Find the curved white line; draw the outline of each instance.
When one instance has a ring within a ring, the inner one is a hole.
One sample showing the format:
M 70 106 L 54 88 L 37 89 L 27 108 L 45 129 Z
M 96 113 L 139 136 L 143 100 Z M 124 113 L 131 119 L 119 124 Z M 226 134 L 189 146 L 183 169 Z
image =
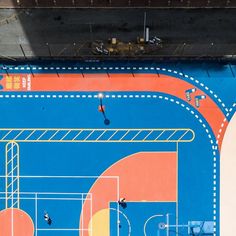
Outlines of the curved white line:
M 129 220 L 127 216 L 121 211 L 114 208 L 110 208 L 110 210 L 113 210 L 118 212 L 124 216 L 128 224 L 128 236 L 132 235 L 131 234 L 131 225 Z
M 144 236 L 147 236 L 146 231 L 146 226 L 149 221 L 154 218 L 164 216 L 160 214 L 156 214 L 158 215 L 154 215 L 148 218 L 145 223 L 144 226 L 143 231 L 144 229 Z
M 224 120 L 222 122 L 220 127 L 218 131 L 218 134 L 216 138 L 217 138 L 217 139 L 216 143 L 217 141 L 217 145 L 222 135 L 222 132 L 225 125 L 228 120 L 226 118 L 230 116 L 233 112 L 235 112 L 234 106 L 235 107 L 236 107 L 236 103 L 233 103 L 232 107 L 230 108 L 228 112 L 225 116 Z

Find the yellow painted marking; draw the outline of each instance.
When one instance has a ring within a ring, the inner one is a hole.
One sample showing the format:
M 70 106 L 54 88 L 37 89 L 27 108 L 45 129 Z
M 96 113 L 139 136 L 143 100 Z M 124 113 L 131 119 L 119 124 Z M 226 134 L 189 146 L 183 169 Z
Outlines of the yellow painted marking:
M 103 134 L 100 134 L 98 138 L 95 140 L 97 141 L 101 138 L 106 131 L 105 129 L 102 133 Z
M 15 201 L 11 207 L 13 208 L 17 203 L 18 205 L 18 201 Z
M 137 134 L 130 140 L 133 141 L 141 132 L 141 130 L 137 132 Z
M 17 162 L 18 166 L 17 173 L 18 180 L 17 185 L 18 192 L 17 193 L 17 199 L 18 201 L 17 208 L 20 208 L 20 154 L 19 147 L 18 143 L 16 143 L 17 147 L 18 158 Z
M 7 181 L 8 181 L 7 175 L 8 169 L 8 165 L 6 164 L 8 160 L 7 161 L 8 149 L 9 144 L 8 142 L 6 146 L 5 144 L 5 185 L 6 187 L 8 183 Z M 7 194 L 8 195 L 7 189 L 5 186 L 5 208 L 9 207 L 8 206 Z M 10 150 L 12 148 L 11 146 Z
M 166 139 L 168 140 L 177 132 L 175 131 Z
M 179 130 L 189 130 L 191 129 L 181 128 L 137 128 L 127 128 L 123 129 L 119 128 L 113 128 L 109 129 L 99 128 L 94 129 L 88 128 L 1 128 L 0 131 L 18 131 L 22 130 L 33 131 L 35 130 L 40 131 L 40 130 L 42 131 L 46 130 L 51 131 L 58 131 L 56 130 L 63 131 L 69 131 L 67 130 L 78 131 L 82 130 L 85 131 L 89 131 L 98 130 L 102 131 L 106 130 L 113 131 L 119 130 L 117 131 L 128 131 L 126 130 L 133 131 L 142 130 L 146 131 L 150 131 L 155 130 L 155 131 L 166 130 L 172 131 Z
M 12 192 L 11 193 L 8 197 L 8 199 L 10 199 L 15 196 L 13 195 L 18 191 L 16 190 L 15 190 Z
M 7 189 L 8 188 L 12 185 L 13 185 L 16 180 L 18 180 L 18 178 L 14 178 L 12 182 L 11 180 L 11 183 L 7 185 Z
M 6 136 L 7 138 L 8 134 L 10 134 L 12 130 L 11 130 L 0 140 L 4 140 Z
M 189 131 L 188 129 L 178 140 L 182 140 L 182 139 Z
M 21 207 L 20 206 L 20 202 L 19 183 L 19 167 L 20 169 L 19 162 L 19 146 L 15 141 L 11 141 L 7 143 L 5 147 L 5 199 L 6 197 L 5 204 L 5 208 L 8 208 L 8 200 L 12 198 L 14 198 L 14 194 L 17 193 L 17 199 L 13 205 L 11 207 L 15 206 L 17 203 L 17 208 Z M 13 163 L 14 165 L 14 159 L 17 158 L 17 161 L 15 166 L 9 173 L 8 169 L 10 169 L 9 167 L 9 163 Z M 11 189 L 8 193 L 8 189 L 12 186 L 14 187 L 14 183 L 17 182 L 17 186 L 13 192 L 12 192 Z M 16 170 L 17 172 L 17 177 L 14 177 L 12 180 L 12 176 L 9 176 Z M 9 151 L 10 149 L 13 153 L 9 153 Z M 15 150 L 13 149 L 16 145 L 16 149 Z M 15 156 L 11 157 L 12 154 Z M 9 161 L 8 158 L 11 158 Z M 11 193 L 9 196 L 9 193 L 10 192 Z
M 176 144 L 176 151 L 177 155 L 176 160 L 176 199 L 177 197 L 176 202 L 176 225 L 178 225 L 179 219 L 178 220 L 179 216 L 179 212 L 178 207 L 179 209 L 178 197 L 179 199 L 178 194 L 178 185 L 179 185 L 178 181 L 179 177 L 178 179 L 178 172 L 179 174 L 178 169 L 179 168 L 178 165 L 179 165 L 178 162 L 179 155 L 178 150 L 179 150 L 178 145 L 178 141 Z M 176 227 L 176 230 L 178 236 L 178 227 Z
M 41 140 L 40 139 L 47 131 L 46 129 L 38 138 L 37 140 Z
M 148 136 L 149 138 L 149 136 L 153 131 L 154 130 L 150 131 L 144 138 L 143 141 L 147 139 Z
M 11 175 L 14 171 L 17 167 L 18 169 L 18 165 L 17 165 L 13 168 L 14 169 L 10 171 L 7 175 L 7 177 L 11 177 Z
M 34 134 L 36 130 L 32 130 L 34 131 L 30 133 L 25 139 L 25 140 L 29 140 L 27 139 L 29 138 Z
M 70 129 L 60 140 L 63 140 L 71 131 Z
M 11 148 L 7 150 L 7 153 L 13 149 L 15 145 L 13 144 Z
M 14 160 L 15 157 L 17 157 L 17 154 L 15 154 L 7 163 L 7 165 Z
M 79 130 L 81 131 L 71 140 L 73 141 L 81 134 L 83 130 Z
M 127 132 L 119 139 L 120 141 L 124 139 L 123 138 L 129 133 L 129 130 L 127 130 Z
M 164 129 L 156 138 L 155 140 L 159 140 L 158 139 L 165 131 Z
M 90 220 L 89 225 L 89 229 L 91 229 L 89 232 L 89 236 L 95 235 L 100 236 L 110 236 L 110 210 L 108 209 L 102 209 L 94 214 Z
M 19 134 L 15 136 L 13 140 L 16 140 L 24 131 L 23 129 L 22 132 L 21 130 Z
M 193 141 L 195 137 L 195 133 L 190 129 L 133 129 L 43 129 L 0 129 L 0 134 L 2 130 L 3 131 L 7 130 L 8 132 L 0 141 L 1 142 L 9 142 L 13 140 L 7 140 L 6 138 L 10 132 L 15 131 L 19 131 L 21 133 L 25 131 L 32 131 L 26 138 L 17 140 L 17 142 L 189 142 Z M 169 140 L 177 131 L 185 131 L 183 135 L 179 139 L 173 140 Z M 158 140 L 165 131 L 174 131 L 168 138 L 162 140 Z M 142 131 L 149 132 L 142 140 L 134 140 Z M 29 139 L 36 131 L 44 131 L 38 138 Z M 147 139 L 152 133 L 160 130 L 160 134 L 155 138 L 147 140 Z M 99 131 L 103 132 L 95 139 L 88 139 L 93 133 Z M 71 132 L 75 132 L 75 131 L 79 132 L 72 138 L 65 140 L 65 137 Z M 76 139 L 83 131 L 90 132 L 86 137 L 82 139 L 83 138 Z M 107 132 L 113 132 L 110 136 L 103 140 L 99 139 Z M 124 132 L 125 131 L 124 135 L 120 138 L 114 139 L 112 140 L 113 137 L 120 132 Z M 129 139 L 123 140 L 128 135 L 130 131 L 134 131 L 137 133 L 133 135 Z M 42 138 L 46 133 L 52 131 L 56 132 L 49 137 Z M 184 140 L 184 137 L 188 132 L 192 132 L 192 137 Z M 62 136 L 60 132 L 66 132 L 62 138 L 58 138 L 52 139 L 59 133 L 61 137 Z M 18 138 L 20 134 L 17 135 Z
M 87 140 L 94 132 L 94 129 L 91 133 L 90 131 L 90 135 L 89 133 L 86 138 L 83 140 Z
M 164 142 L 162 143 L 169 142 L 167 143 L 185 142 L 192 142 L 193 140 L 194 139 L 188 140 L 143 140 L 145 141 L 141 140 L 106 140 L 108 139 L 104 140 L 59 140 L 61 139 L 48 140 L 44 139 L 46 140 L 16 140 L 19 142 L 32 143 L 36 142 L 41 143 L 53 143 L 57 142 L 66 143 L 81 143 L 85 142 L 90 143 L 88 142 L 95 143 L 93 142 L 110 143 L 129 143 L 133 142 L 138 143 L 158 143 Z M 4 143 L 5 142 L 9 140 L 5 140 Z M 2 142 L 4 141 L 1 141 L 0 142 Z
M 54 136 L 55 138 L 56 134 L 60 131 L 58 130 L 48 139 L 51 140 Z
M 111 140 L 114 135 L 119 131 L 117 129 L 110 137 L 108 140 L 109 142 Z

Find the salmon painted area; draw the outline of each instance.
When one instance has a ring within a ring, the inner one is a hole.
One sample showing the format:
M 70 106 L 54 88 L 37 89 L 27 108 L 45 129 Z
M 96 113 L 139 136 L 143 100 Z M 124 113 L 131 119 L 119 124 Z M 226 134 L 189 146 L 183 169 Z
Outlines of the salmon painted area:
M 2 210 L 0 213 L 0 235 L 3 236 L 13 236 L 11 235 L 18 236 L 33 236 L 34 234 L 34 226 L 32 220 L 28 214 L 21 210 L 15 208 L 11 209 L 7 208 L 9 209 Z
M 223 121 L 222 119 L 222 122 L 220 126 L 220 130 L 219 128 L 218 132 L 217 136 L 216 136 L 219 149 L 220 150 L 221 150 L 224 137 L 226 131 L 229 124 L 229 123 L 230 122 L 226 121 L 226 117 Z
M 125 197 L 128 202 L 177 202 L 177 152 L 140 152 L 122 159 L 107 169 L 93 185 L 89 192 L 92 196 L 93 199 L 92 204 L 93 206 L 91 215 L 91 208 L 90 201 L 86 199 L 84 204 L 80 222 L 80 228 L 88 228 L 91 217 L 101 210 L 109 208 L 109 203 L 118 201 L 120 197 Z M 108 177 L 111 176 L 111 178 L 101 178 L 104 177 Z M 86 236 L 87 232 L 84 232 L 84 236 Z
M 186 100 L 186 96 L 185 91 L 194 87 L 192 84 L 180 79 L 174 77 L 161 74 L 121 74 L 115 74 L 95 73 L 93 74 L 34 74 L 34 76 L 30 74 L 21 74 L 17 75 L 13 74 L 5 75 L 2 81 L 4 91 L 94 91 L 103 91 L 101 92 L 110 91 L 140 91 L 159 92 L 169 94 L 177 97 L 183 100 Z M 206 94 L 198 88 L 194 95 L 205 95 L 206 99 L 202 100 L 199 108 L 198 109 L 210 125 L 216 138 L 221 127 L 222 122 L 225 118 L 224 114 L 215 102 Z M 188 103 L 194 107 L 195 103 L 194 98 Z M 219 145 L 222 141 L 222 137 L 219 142 Z M 227 126 L 227 120 L 225 126 Z

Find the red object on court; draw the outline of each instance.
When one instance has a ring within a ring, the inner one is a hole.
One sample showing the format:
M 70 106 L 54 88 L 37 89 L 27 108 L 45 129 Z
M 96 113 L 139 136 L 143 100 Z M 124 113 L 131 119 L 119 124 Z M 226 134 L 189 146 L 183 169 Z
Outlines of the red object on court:
M 98 107 L 98 111 L 100 112 L 104 112 L 105 110 L 105 106 L 103 105 L 101 106 L 100 104 Z

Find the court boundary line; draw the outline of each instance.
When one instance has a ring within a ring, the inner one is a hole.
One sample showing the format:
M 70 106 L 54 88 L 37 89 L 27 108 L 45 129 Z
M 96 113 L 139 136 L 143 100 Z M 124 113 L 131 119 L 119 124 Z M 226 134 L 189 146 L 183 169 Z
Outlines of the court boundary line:
M 172 98 L 170 99 L 167 95 L 165 96 L 161 96 L 153 95 L 153 97 L 162 99 L 165 98 L 165 100 L 168 100 L 179 105 L 180 105 L 192 114 L 201 124 L 206 132 L 211 144 L 213 153 L 213 166 L 214 164 L 213 173 L 214 173 L 213 178 L 214 179 L 213 184 L 214 188 L 213 186 L 213 212 L 214 230 L 214 236 L 216 236 L 216 216 L 217 212 L 215 207 L 216 197 L 217 197 L 216 188 L 217 181 L 216 180 L 216 168 L 215 170 L 216 164 L 216 158 L 217 154 L 216 153 L 218 149 L 217 146 L 213 140 L 212 136 L 210 133 L 211 129 L 208 123 L 204 121 L 200 118 L 199 119 L 199 115 L 197 115 L 195 111 L 194 111 L 190 108 L 189 107 L 190 104 L 186 105 L 180 101 L 179 100 L 181 99 L 176 98 Z M 151 97 L 151 95 L 149 95 L 150 99 Z M 208 129 L 205 127 L 209 127 Z M 202 116 L 201 113 L 200 115 Z M 146 96 L 148 97 L 148 95 Z M 213 136 L 214 138 L 214 135 Z
M 118 70 L 120 71 L 125 69 L 128 70 L 132 70 L 128 73 L 133 73 L 133 70 L 143 71 L 150 71 L 148 70 L 155 71 L 160 71 L 164 72 L 164 76 L 166 72 L 170 73 L 175 76 L 177 75 L 180 77 L 176 78 L 177 77 L 174 78 L 179 79 L 185 81 L 190 81 L 195 82 L 195 86 L 198 85 L 203 88 L 208 92 L 213 95 L 213 96 L 221 105 L 226 112 L 228 112 L 228 109 L 225 104 L 219 96 L 211 89 L 202 82 L 194 78 L 194 77 L 184 73 L 177 70 L 172 69 L 168 69 L 164 67 L 152 66 L 108 66 L 104 67 L 100 66 L 99 67 L 97 66 L 97 70 L 106 70 L 106 74 L 109 73 L 107 70 Z M 55 69 L 58 70 L 66 70 L 68 71 L 73 69 L 74 70 L 82 70 L 81 73 L 84 73 L 84 69 L 89 70 L 95 70 L 96 68 L 95 66 L 90 66 L 86 65 L 88 66 L 73 66 L 69 67 L 51 66 L 52 67 L 44 66 L 40 66 L 36 67 L 36 66 L 32 67 L 32 71 L 33 70 L 48 70 L 50 71 Z M 27 66 L 13 66 L 15 67 L 3 65 L 2 69 L 5 70 L 9 69 L 10 70 L 22 70 L 26 70 L 30 71 L 31 67 Z M 150 74 L 155 74 L 157 73 L 150 72 Z M 47 74 L 42 72 L 38 74 Z M 6 75 L 7 74 L 3 72 L 3 74 L 5 74 Z M 146 73 L 144 72 L 144 74 L 148 74 Z
M 227 121 L 229 122 L 231 122 L 226 119 L 231 115 L 231 113 L 235 111 L 235 109 L 234 109 L 236 106 L 236 102 L 234 103 L 233 103 L 231 108 L 229 110 L 222 122 L 220 127 L 218 131 L 217 140 L 217 144 L 218 144 L 220 139 L 222 135 L 222 132 L 224 128 Z
M 117 210 L 116 208 L 112 208 L 110 207 L 107 209 L 115 211 L 117 211 L 118 216 L 119 214 L 123 215 L 126 220 L 128 224 L 128 236 L 132 235 L 131 234 L 131 226 L 130 221 L 126 214 L 122 211 L 119 209 Z M 118 227 L 119 229 L 120 216 L 117 223 Z M 110 215 L 110 210 L 109 212 Z

